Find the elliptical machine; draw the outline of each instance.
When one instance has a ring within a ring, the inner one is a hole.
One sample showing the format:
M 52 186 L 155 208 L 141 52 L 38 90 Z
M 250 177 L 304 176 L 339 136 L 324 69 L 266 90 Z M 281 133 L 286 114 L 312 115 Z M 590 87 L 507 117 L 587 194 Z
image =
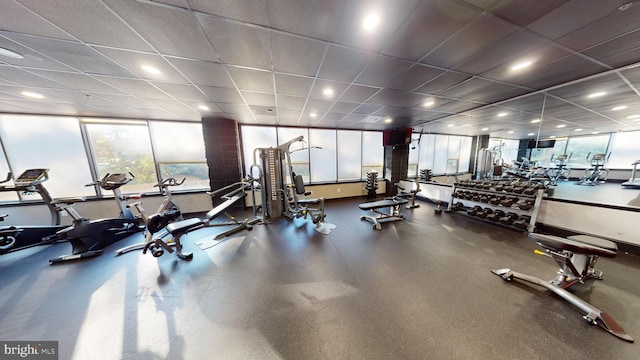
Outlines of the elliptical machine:
M 146 225 L 145 242 L 132 245 L 116 250 L 116 254 L 120 255 L 130 251 L 143 249 L 143 253 L 151 251 L 155 258 L 162 255 L 163 251 L 161 247 L 154 246 L 155 243 L 154 238 L 162 239 L 169 234 L 165 228 L 171 222 L 183 220 L 182 214 L 178 206 L 173 200 L 170 188 L 176 186 L 180 186 L 185 182 L 185 177 L 179 182 L 174 178 L 166 178 L 153 186 L 158 188 L 165 197 L 153 215 L 147 215 L 139 200 L 129 205 L 135 207 L 144 223 Z M 164 233 L 159 232 L 164 229 L 165 229 Z
M 50 263 L 56 263 L 83 258 L 97 256 L 102 253 L 102 249 L 111 244 L 137 232 L 144 230 L 144 226 L 140 226 L 137 219 L 133 216 L 126 201 L 135 197 L 123 196 L 119 188 L 134 179 L 133 174 L 129 173 L 130 177 L 123 173 L 106 174 L 102 179 L 86 185 L 87 186 L 99 186 L 105 190 L 113 191 L 114 199 L 118 205 L 120 213 L 118 218 L 91 220 L 81 217 L 73 208 L 67 207 L 63 209 L 73 218 L 73 224 L 57 233 L 58 239 L 67 240 L 72 244 L 72 254 L 65 255 L 50 259 Z M 54 203 L 67 204 L 77 202 L 80 198 L 55 199 Z
M 51 215 L 51 225 L 39 226 L 6 226 L 0 227 L 0 255 L 27 248 L 40 245 L 50 244 L 58 240 L 56 233 L 67 226 L 60 225 L 61 221 L 60 212 L 63 208 L 56 206 L 49 193 L 42 183 L 48 180 L 48 169 L 27 169 L 20 176 L 13 181 L 13 186 L 7 185 L 0 186 L 0 191 L 6 192 L 11 191 L 22 192 L 28 194 L 33 193 L 37 193 L 41 196 Z M 9 173 L 6 179 L 0 183 L 5 183 L 11 180 L 12 174 Z M 0 215 L 0 221 L 2 221 L 9 215 Z
M 558 184 L 559 181 L 568 181 L 571 169 L 567 168 L 567 166 L 571 158 L 572 154 L 567 155 L 565 154 L 555 156 L 555 153 L 550 160 L 555 164 L 555 169 L 549 169 L 548 175 L 550 180 L 550 185 L 554 186 Z
M 583 185 L 592 186 L 601 184 L 605 182 L 608 176 L 609 170 L 604 168 L 604 164 L 608 161 L 610 154 L 600 153 L 593 154 L 589 159 L 590 152 L 586 158 L 590 162 L 591 166 L 589 169 L 585 170 L 585 176 L 581 178 L 575 185 Z

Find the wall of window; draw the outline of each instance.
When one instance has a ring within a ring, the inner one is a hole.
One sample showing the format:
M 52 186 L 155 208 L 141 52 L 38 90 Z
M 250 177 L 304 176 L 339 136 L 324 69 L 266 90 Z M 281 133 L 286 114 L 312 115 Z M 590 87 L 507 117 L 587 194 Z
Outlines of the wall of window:
M 124 193 L 158 192 L 158 188 L 153 187 L 162 177 L 188 178 L 180 189 L 208 189 L 208 170 L 204 153 L 204 142 L 201 123 L 149 121 L 137 121 L 49 116 L 13 115 L 0 115 L 0 138 L 3 151 L 0 155 L 0 176 L 3 180 L 9 170 L 13 173 L 13 179 L 25 170 L 31 168 L 49 168 L 49 179 L 44 185 L 54 198 L 66 197 L 111 195 L 110 192 L 101 193 L 91 186 L 85 186 L 109 173 L 120 172 L 132 172 L 136 180 L 122 188 Z M 41 200 L 38 194 L 25 195 L 14 192 L 0 192 L 0 201 Z
M 630 169 L 634 166 L 630 164 L 640 159 L 640 145 L 638 144 L 640 140 L 640 131 L 635 131 L 631 132 L 615 133 L 611 134 L 610 146 L 608 150 L 611 154 L 607 167 L 613 169 Z
M 431 134 L 419 136 L 414 135 L 409 152 L 409 166 L 408 177 L 418 176 L 421 169 L 430 169 L 434 175 L 451 175 L 469 172 L 469 163 L 471 155 L 473 138 L 468 136 L 438 135 Z

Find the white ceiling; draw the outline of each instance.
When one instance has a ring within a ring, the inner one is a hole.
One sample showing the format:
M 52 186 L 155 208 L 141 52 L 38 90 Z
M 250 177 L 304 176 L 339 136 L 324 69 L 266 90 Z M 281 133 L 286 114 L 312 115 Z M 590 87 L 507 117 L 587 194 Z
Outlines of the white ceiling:
M 0 47 L 22 54 L 23 60 L 0 55 L 0 112 L 197 121 L 204 117 L 223 116 L 248 124 L 360 129 L 383 129 L 409 127 L 427 132 L 521 138 L 560 136 L 640 129 L 640 95 L 640 6 L 627 0 L 314 0 L 137 0 L 3 0 L 0 13 Z M 373 32 L 363 31 L 362 20 L 369 11 L 378 11 L 381 23 Z M 529 68 L 515 72 L 509 68 L 525 59 L 533 62 Z M 143 71 L 141 65 L 152 65 L 162 72 L 156 76 Z M 22 91 L 39 92 L 45 99 L 24 98 Z M 604 96 L 589 99 L 590 92 L 607 92 Z M 324 96 L 323 89 L 333 88 L 334 96 Z M 430 107 L 422 105 L 428 98 L 435 102 Z M 628 107 L 622 110 L 611 110 L 620 104 Z

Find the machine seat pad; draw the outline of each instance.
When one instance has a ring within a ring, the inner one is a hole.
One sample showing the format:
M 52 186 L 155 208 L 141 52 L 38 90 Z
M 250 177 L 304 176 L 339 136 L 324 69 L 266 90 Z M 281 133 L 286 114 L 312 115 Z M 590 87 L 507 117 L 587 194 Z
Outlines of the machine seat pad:
M 86 201 L 86 197 L 66 197 L 68 198 L 63 198 L 55 199 L 50 202 L 50 204 L 54 205 L 59 204 L 65 204 L 70 205 L 78 202 L 82 202 Z
M 322 199 L 318 198 L 310 198 L 308 199 L 298 199 L 298 203 L 301 204 L 306 205 L 310 204 L 314 205 L 320 203 Z
M 594 255 L 612 258 L 618 254 L 610 248 L 601 247 L 595 244 L 587 244 L 587 243 L 557 236 L 532 233 L 528 235 L 530 239 L 537 242 L 541 246 L 545 248 L 549 248 L 560 251 L 570 251 L 574 253 L 589 255 Z M 609 242 L 603 239 L 597 239 L 599 240 Z
M 166 226 L 166 230 L 171 234 L 187 232 L 191 229 L 200 227 L 204 225 L 204 223 L 200 218 L 196 218 L 189 219 L 177 222 L 171 223 Z
M 383 199 L 385 200 L 381 200 L 373 202 L 359 204 L 359 208 L 363 210 L 371 210 L 386 207 L 388 207 L 400 205 L 408 203 L 408 200 L 404 199 Z
M 572 236 L 568 236 L 567 239 L 576 241 L 590 245 L 610 250 L 617 253 L 618 249 L 616 243 L 602 238 L 586 235 L 574 235 Z

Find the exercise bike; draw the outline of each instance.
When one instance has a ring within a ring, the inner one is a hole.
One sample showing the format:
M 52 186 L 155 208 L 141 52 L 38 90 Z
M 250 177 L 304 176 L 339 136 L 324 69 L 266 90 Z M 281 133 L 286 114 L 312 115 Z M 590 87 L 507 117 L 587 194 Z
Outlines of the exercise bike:
M 67 227 L 64 225 L 60 225 L 61 221 L 60 213 L 63 209 L 55 204 L 43 183 L 48 180 L 48 169 L 27 169 L 20 176 L 13 181 L 13 185 L 4 185 L 0 186 L 0 191 L 5 192 L 12 191 L 21 192 L 25 194 L 37 193 L 41 196 L 51 215 L 51 225 L 39 226 L 12 226 L 14 225 L 0 227 L 0 255 L 27 248 L 40 245 L 50 244 L 58 240 L 56 233 Z M 12 175 L 10 172 L 6 179 L 0 183 L 5 183 L 11 180 Z M 9 215 L 0 215 L 0 221 L 3 221 Z
M 592 186 L 601 184 L 605 182 L 608 176 L 609 170 L 604 168 L 604 164 L 608 161 L 610 154 L 600 153 L 593 154 L 589 159 L 590 152 L 586 158 L 590 162 L 591 166 L 589 169 L 585 170 L 585 176 L 581 178 L 575 185 L 583 185 Z
M 174 178 L 168 178 L 161 181 L 153 186 L 158 187 L 164 198 L 154 214 L 147 215 L 140 201 L 129 204 L 135 208 L 146 226 L 145 238 L 145 242 L 132 245 L 116 250 L 116 254 L 120 255 L 130 251 L 143 249 L 143 255 L 149 250 L 155 258 L 162 255 L 164 251 L 162 247 L 157 247 L 154 239 L 161 239 L 170 234 L 165 229 L 167 225 L 175 221 L 180 221 L 184 219 L 178 206 L 173 200 L 170 188 L 182 185 L 186 179 L 184 178 L 179 182 Z M 160 232 L 164 229 L 164 232 Z
M 567 155 L 565 154 L 555 156 L 555 153 L 550 160 L 555 164 L 555 168 L 549 169 L 548 174 L 550 181 L 549 185 L 553 186 L 557 185 L 559 181 L 569 181 L 569 174 L 571 170 L 566 167 L 571 158 L 572 154 Z
M 119 188 L 134 179 L 133 174 L 129 173 L 130 177 L 123 173 L 106 174 L 102 179 L 86 185 L 87 186 L 100 186 L 103 190 L 113 191 L 114 199 L 118 205 L 120 212 L 119 217 L 105 219 L 91 220 L 81 217 L 71 206 L 64 209 L 74 221 L 72 225 L 62 230 L 58 231 L 57 235 L 60 240 L 68 240 L 72 246 L 72 253 L 50 259 L 50 263 L 56 263 L 101 255 L 104 248 L 130 235 L 144 230 L 144 226 L 139 225 L 138 221 L 133 215 L 127 203 L 129 199 L 136 198 L 136 196 L 123 196 Z M 80 198 L 55 199 L 56 203 L 67 204 L 77 202 Z

